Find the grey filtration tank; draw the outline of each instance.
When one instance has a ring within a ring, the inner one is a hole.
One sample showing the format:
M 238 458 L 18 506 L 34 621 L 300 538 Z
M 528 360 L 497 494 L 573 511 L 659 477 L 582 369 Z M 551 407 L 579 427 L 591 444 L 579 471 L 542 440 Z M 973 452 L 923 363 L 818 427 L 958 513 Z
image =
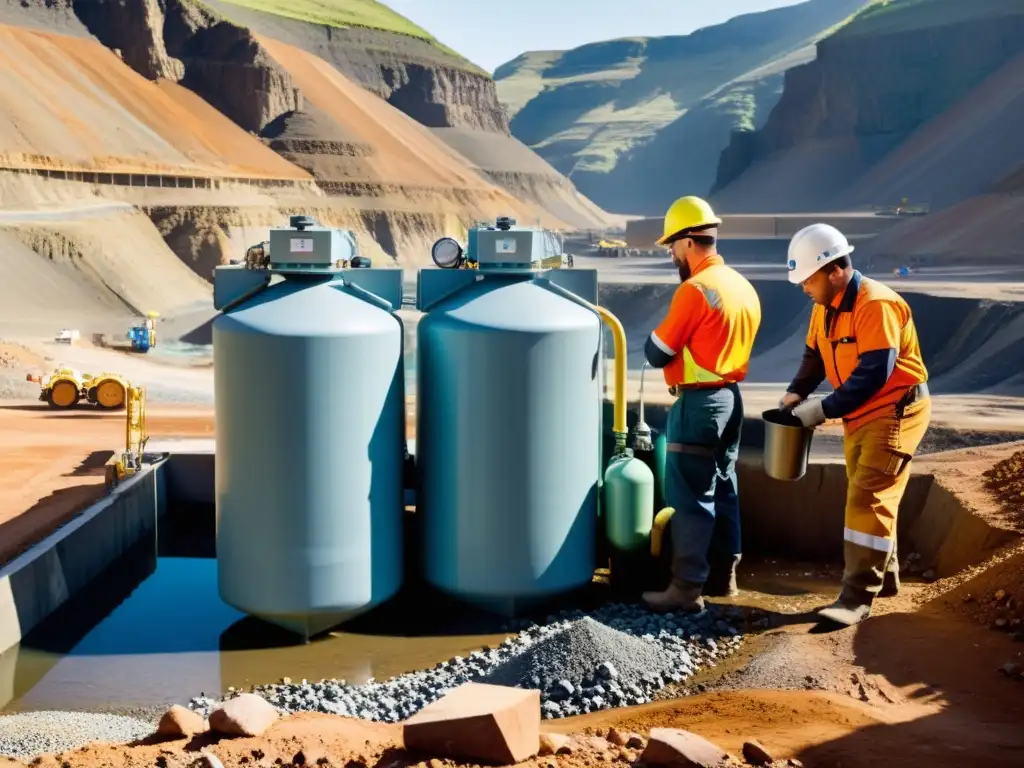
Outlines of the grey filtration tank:
M 269 259 L 262 246 L 250 250 L 245 264 L 216 269 L 215 304 L 224 311 L 213 323 L 215 389 L 217 553 L 219 593 L 226 603 L 309 638 L 392 597 L 402 582 L 403 467 L 405 454 L 403 328 L 393 311 L 401 308 L 401 270 L 355 268 L 354 241 L 349 233 L 316 227 L 302 217 L 294 217 L 296 229 L 271 230 Z M 285 280 L 271 284 L 272 274 L 284 274 Z
M 558 243 L 545 231 L 513 228 L 509 220 L 499 220 L 499 226 L 471 232 L 469 254 L 463 255 L 454 240 L 439 241 L 433 255 L 438 266 L 476 266 L 472 269 L 420 271 L 417 303 L 426 313 L 418 324 L 417 371 L 417 510 L 423 522 L 425 576 L 429 583 L 455 597 L 509 615 L 590 583 L 593 578 L 600 464 L 601 396 L 599 365 L 602 332 L 600 318 L 572 294 L 595 303 L 597 280 L 595 271 L 548 269 L 560 262 Z

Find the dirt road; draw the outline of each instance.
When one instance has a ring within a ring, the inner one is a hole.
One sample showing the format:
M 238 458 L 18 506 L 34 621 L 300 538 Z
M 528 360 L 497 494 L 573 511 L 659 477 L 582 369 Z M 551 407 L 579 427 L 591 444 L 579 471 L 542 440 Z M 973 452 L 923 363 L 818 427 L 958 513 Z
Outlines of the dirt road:
M 125 413 L 105 413 L 85 408 L 66 413 L 53 411 L 41 403 L 5 402 L 0 405 L 0 565 L 7 562 L 58 528 L 101 496 L 104 491 L 104 464 L 115 452 L 124 448 Z M 213 410 L 165 406 L 147 411 L 148 434 L 155 437 L 192 437 L 211 436 L 213 432 Z

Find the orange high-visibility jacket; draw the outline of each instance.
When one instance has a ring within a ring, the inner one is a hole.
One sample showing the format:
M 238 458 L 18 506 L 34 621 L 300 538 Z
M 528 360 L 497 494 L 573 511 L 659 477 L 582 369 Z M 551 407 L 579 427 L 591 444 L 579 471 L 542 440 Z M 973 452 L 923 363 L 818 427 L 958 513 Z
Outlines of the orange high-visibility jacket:
M 725 264 L 721 256 L 716 254 L 705 259 L 676 291 L 666 318 L 651 334 L 650 341 L 663 355 L 665 381 L 670 386 L 681 385 L 689 387 L 719 386 L 727 382 L 740 382 L 746 377 L 751 351 L 761 320 L 761 309 L 758 296 L 751 283 L 738 272 Z M 655 367 L 663 367 L 652 360 L 648 361 Z

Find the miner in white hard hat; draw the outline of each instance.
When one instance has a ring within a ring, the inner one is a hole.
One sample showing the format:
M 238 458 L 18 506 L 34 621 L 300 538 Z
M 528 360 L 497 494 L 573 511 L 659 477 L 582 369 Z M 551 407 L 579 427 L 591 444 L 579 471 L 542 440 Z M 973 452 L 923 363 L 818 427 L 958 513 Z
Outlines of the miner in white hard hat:
M 873 598 L 895 595 L 899 588 L 896 531 L 898 508 L 909 479 L 911 460 L 927 430 L 931 409 L 925 368 L 910 307 L 895 291 L 853 269 L 851 255 L 854 248 L 837 228 L 819 222 L 796 232 L 789 246 L 787 264 L 790 282 L 801 286 L 814 303 L 802 362 L 779 406 L 791 410 L 804 426 L 812 429 L 830 419 L 842 419 L 848 483 L 845 514 L 843 587 L 836 602 L 820 611 L 821 618 L 849 626 L 869 617 Z M 825 397 L 807 399 L 826 378 L 834 391 Z

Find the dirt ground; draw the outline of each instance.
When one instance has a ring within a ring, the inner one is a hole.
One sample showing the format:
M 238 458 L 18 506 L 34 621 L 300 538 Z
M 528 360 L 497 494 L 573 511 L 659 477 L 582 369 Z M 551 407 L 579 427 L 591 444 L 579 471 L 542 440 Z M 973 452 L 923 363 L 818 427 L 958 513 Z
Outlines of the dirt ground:
M 570 734 L 572 754 L 534 758 L 522 765 L 546 768 L 585 768 L 637 761 L 642 750 L 622 748 L 608 741 L 610 728 L 644 737 L 656 726 L 694 731 L 738 757 L 746 740 L 757 739 L 780 764 L 853 768 L 872 766 L 1018 766 L 1024 743 L 1024 683 L 1007 675 L 1001 668 L 1021 656 L 1022 645 L 1003 632 L 992 631 L 950 608 L 954 593 L 916 604 L 925 593 L 919 590 L 892 600 L 892 606 L 857 628 L 819 634 L 806 613 L 769 612 L 771 627 L 750 639 L 744 653 L 730 661 L 702 693 L 643 706 L 542 723 L 542 732 Z M 74 752 L 42 758 L 35 766 L 130 767 L 191 765 L 204 751 L 217 756 L 225 766 L 311 765 L 436 768 L 460 764 L 403 751 L 400 728 L 325 715 L 303 714 L 283 718 L 260 738 L 219 739 L 208 735 L 174 741 L 146 740 L 131 746 L 93 745 Z M 986 580 L 1008 575 L 1020 582 L 1019 559 L 1009 558 L 970 583 L 987 588 Z M 1016 562 L 1018 570 L 998 576 L 1003 564 Z
M 124 448 L 125 412 L 107 413 L 85 408 L 67 412 L 55 412 L 42 403 L 0 402 L 0 565 L 7 562 L 54 531 L 102 496 L 104 492 L 104 465 L 114 452 Z M 204 409 L 165 406 L 147 410 L 148 433 L 165 437 L 194 437 L 211 436 L 213 432 L 213 413 Z

